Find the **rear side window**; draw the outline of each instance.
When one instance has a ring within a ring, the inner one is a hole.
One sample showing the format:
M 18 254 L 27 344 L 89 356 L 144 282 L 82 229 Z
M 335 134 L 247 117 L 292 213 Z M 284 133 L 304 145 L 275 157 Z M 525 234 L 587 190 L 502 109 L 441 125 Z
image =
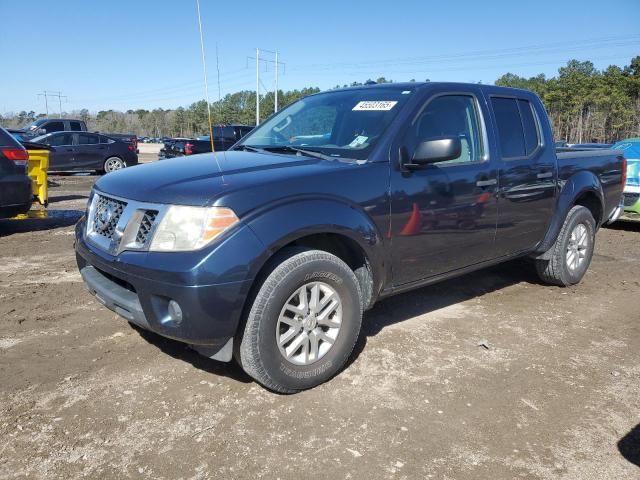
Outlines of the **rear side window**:
M 539 140 L 538 131 L 531 103 L 526 100 L 518 99 L 518 104 L 520 112 L 524 135 L 525 153 L 528 157 L 539 145 Z
M 72 145 L 72 134 L 65 133 L 61 134 L 52 135 L 47 139 L 45 143 L 51 146 Z
M 71 122 L 70 123 L 70 130 L 73 131 L 81 131 L 83 130 L 81 126 L 80 122 L 77 122 L 73 121 Z
M 65 130 L 64 123 L 62 122 L 50 122 L 45 124 L 42 128 L 48 133 L 56 132 Z
M 114 140 L 113 140 L 109 138 L 104 136 L 100 136 L 100 143 L 105 144 L 114 143 Z
M 98 136 L 89 134 L 78 134 L 78 144 L 81 145 L 88 145 L 95 144 L 99 143 L 98 138 Z
M 525 157 L 531 154 L 539 145 L 539 140 L 538 129 L 530 102 L 526 100 L 510 98 L 492 97 L 492 103 L 497 125 L 499 139 L 503 158 L 512 158 Z

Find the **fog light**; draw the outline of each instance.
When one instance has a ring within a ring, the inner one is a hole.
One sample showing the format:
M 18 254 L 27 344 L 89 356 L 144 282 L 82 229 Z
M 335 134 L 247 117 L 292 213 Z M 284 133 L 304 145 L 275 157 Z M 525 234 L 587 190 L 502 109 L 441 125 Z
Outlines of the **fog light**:
M 182 322 L 183 316 L 181 308 L 177 302 L 173 300 L 170 300 L 168 306 L 168 313 L 170 318 L 174 323 L 179 324 Z

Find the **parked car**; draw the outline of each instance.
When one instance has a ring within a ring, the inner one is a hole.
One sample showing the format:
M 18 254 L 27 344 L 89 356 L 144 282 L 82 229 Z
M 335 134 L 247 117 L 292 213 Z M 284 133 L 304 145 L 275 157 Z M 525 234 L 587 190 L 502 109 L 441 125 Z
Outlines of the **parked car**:
M 173 154 L 174 148 L 174 144 L 177 142 L 181 142 L 191 140 L 188 138 L 163 138 L 162 142 L 164 147 L 160 149 L 159 156 L 161 158 L 172 158 L 178 155 Z
M 627 212 L 640 214 L 640 137 L 630 138 L 618 142 L 613 145 L 614 149 L 622 151 L 628 163 L 626 184 L 624 190 L 624 210 Z
M 107 173 L 138 164 L 138 156 L 132 144 L 121 140 L 94 133 L 82 132 L 57 132 L 34 138 L 32 142 L 46 145 L 54 148 L 49 155 L 49 172 L 81 171 L 96 171 L 100 173 Z
M 178 156 L 182 156 L 212 152 L 210 137 L 208 134 L 194 139 L 178 139 L 167 146 L 166 144 L 164 154 L 165 158 L 172 158 Z M 214 145 L 215 151 L 226 151 L 254 128 L 254 127 L 243 125 L 231 125 L 229 126 L 218 126 L 214 127 Z
M 25 213 L 30 209 L 33 201 L 33 188 L 31 178 L 27 175 L 28 163 L 28 152 L 8 131 L 0 126 L 0 218 L 10 218 L 20 214 Z
M 56 132 L 68 131 L 87 132 L 88 130 L 85 121 L 74 119 L 53 119 L 47 118 L 37 120 L 19 130 L 8 130 L 20 141 L 31 141 L 40 136 Z M 103 134 L 120 140 L 132 145 L 137 154 L 137 136 L 133 134 L 111 133 Z
M 87 217 L 78 223 L 75 234 L 78 266 L 87 288 L 106 306 L 141 327 L 194 346 L 203 355 L 228 362 L 234 356 L 245 371 L 265 387 L 280 392 L 293 392 L 316 386 L 334 376 L 349 358 L 361 328 L 362 313 L 379 299 L 522 256 L 531 256 L 542 281 L 563 287 L 581 282 L 593 255 L 596 230 L 618 214 L 626 168 L 621 153 L 609 150 L 572 151 L 556 154 L 550 123 L 540 99 L 529 91 L 484 85 L 428 82 L 366 86 L 315 94 L 291 104 L 256 128 L 224 155 L 202 155 L 159 162 L 105 176 L 96 182 L 89 201 Z

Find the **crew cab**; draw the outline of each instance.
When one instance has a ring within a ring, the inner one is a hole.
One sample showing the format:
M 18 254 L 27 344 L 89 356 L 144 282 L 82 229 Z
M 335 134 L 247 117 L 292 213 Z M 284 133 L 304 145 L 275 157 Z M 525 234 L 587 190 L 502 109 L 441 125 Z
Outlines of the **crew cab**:
M 556 152 L 551 126 L 540 99 L 529 91 L 482 85 L 431 82 L 366 86 L 320 93 L 297 101 L 262 123 L 227 152 L 198 155 L 122 170 L 101 178 L 92 190 L 85 217 L 76 225 L 75 240 L 78 267 L 89 291 L 104 305 L 140 327 L 186 343 L 210 358 L 227 362 L 233 358 L 261 385 L 278 392 L 294 392 L 326 382 L 344 366 L 358 337 L 364 311 L 383 298 L 519 257 L 530 256 L 540 277 L 550 285 L 569 286 L 581 281 L 591 261 L 598 227 L 619 215 L 626 166 L 620 152 L 602 149 Z

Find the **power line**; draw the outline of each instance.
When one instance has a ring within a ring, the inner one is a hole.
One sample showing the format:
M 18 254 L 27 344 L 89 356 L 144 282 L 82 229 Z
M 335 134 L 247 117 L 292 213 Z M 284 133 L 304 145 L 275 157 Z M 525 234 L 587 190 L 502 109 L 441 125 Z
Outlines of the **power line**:
M 60 117 L 62 117 L 62 109 L 61 105 L 63 97 L 66 101 L 68 97 L 64 95 L 62 95 L 60 91 L 46 91 L 46 90 L 38 94 L 38 97 L 43 96 L 45 100 L 45 106 L 47 118 L 49 116 L 48 97 L 58 98 L 59 108 Z

